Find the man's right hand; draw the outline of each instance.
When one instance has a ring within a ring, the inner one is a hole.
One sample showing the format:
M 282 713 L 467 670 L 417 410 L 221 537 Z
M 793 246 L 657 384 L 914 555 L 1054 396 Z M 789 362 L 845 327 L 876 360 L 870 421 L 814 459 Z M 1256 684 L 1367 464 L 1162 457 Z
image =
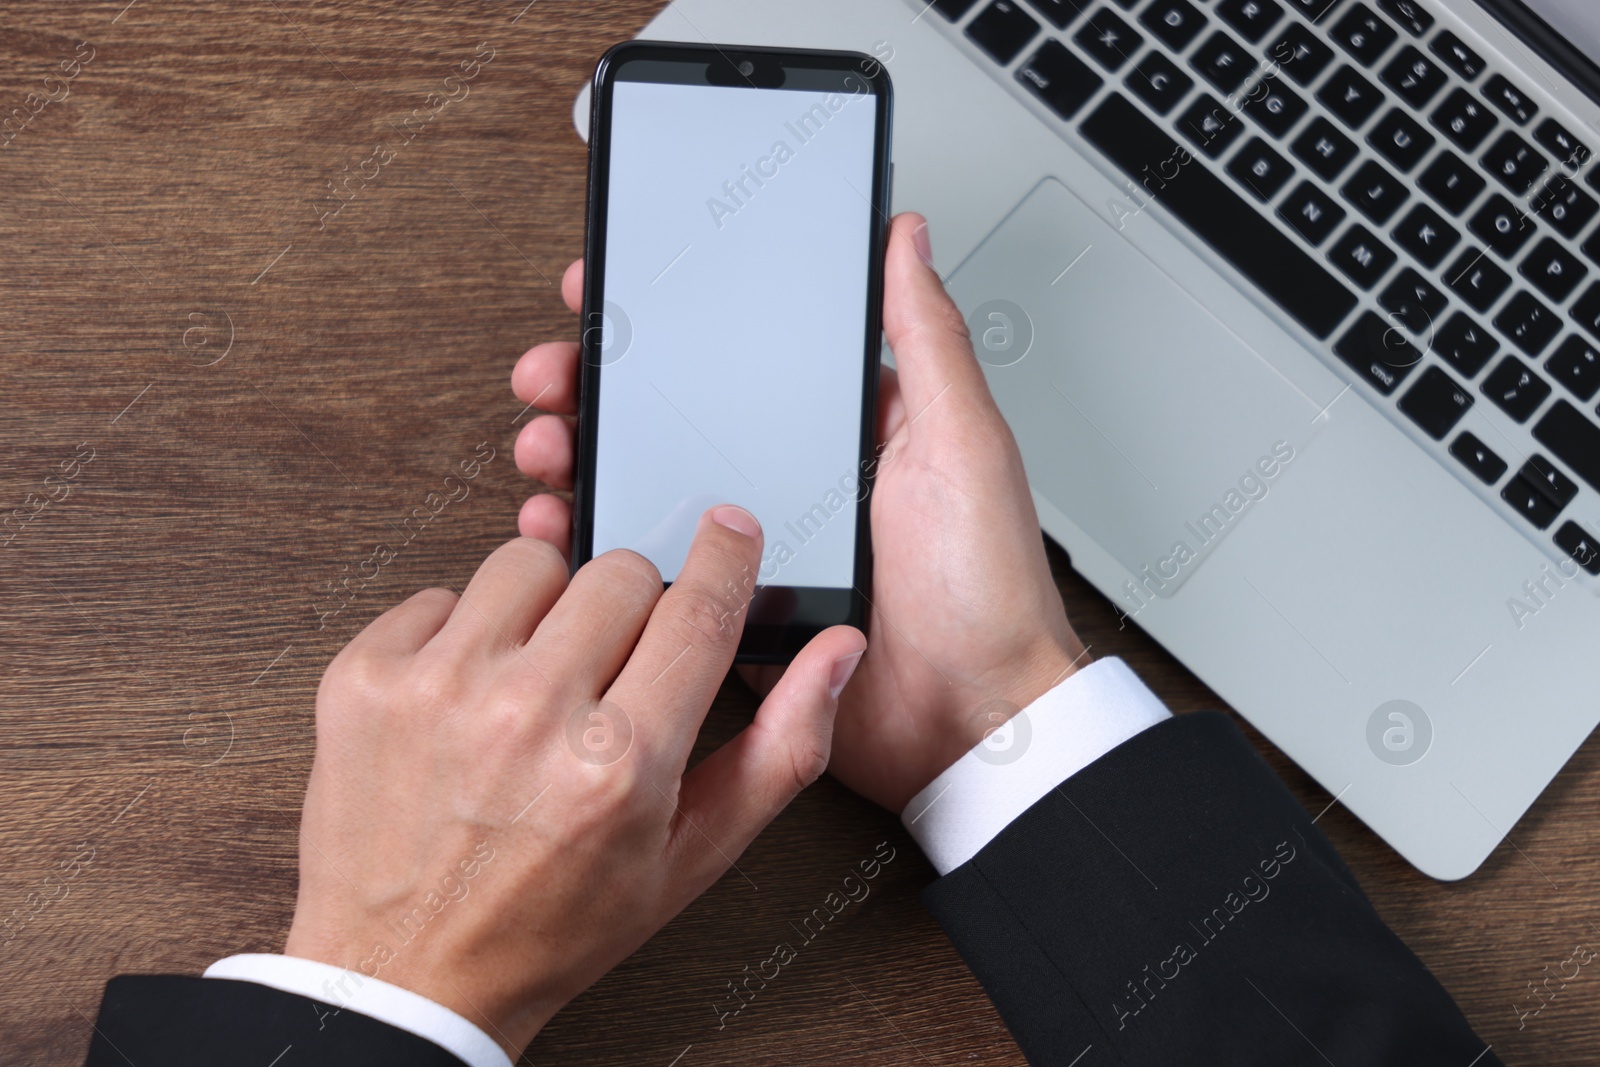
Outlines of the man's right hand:
M 902 214 L 893 221 L 885 270 L 884 329 L 899 371 L 883 370 L 878 414 L 879 464 L 869 502 L 874 559 L 868 651 L 841 699 L 830 771 L 849 788 L 897 813 L 929 782 L 1019 708 L 1027 705 L 1088 661 L 1083 647 L 1070 626 L 1052 578 L 1018 448 L 986 385 L 963 320 L 929 263 L 926 223 L 916 214 Z M 515 448 L 519 470 L 557 489 L 571 489 L 579 350 L 575 341 L 540 344 L 520 358 L 511 379 L 517 397 L 548 412 L 525 425 Z M 568 550 L 571 514 L 566 501 L 547 492 L 530 498 L 519 516 L 520 531 Z M 561 288 L 570 309 L 581 310 L 582 261 L 569 267 Z M 745 668 L 746 679 L 763 694 L 782 675 L 782 667 Z

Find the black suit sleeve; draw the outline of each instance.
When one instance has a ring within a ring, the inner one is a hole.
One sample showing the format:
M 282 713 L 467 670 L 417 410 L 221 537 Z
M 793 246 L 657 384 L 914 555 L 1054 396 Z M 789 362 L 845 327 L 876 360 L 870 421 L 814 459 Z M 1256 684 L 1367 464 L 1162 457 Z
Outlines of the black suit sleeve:
M 251 982 L 176 976 L 122 976 L 111 979 L 106 986 L 85 1066 L 91 1067 L 213 1067 L 228 1064 L 291 1067 L 465 1067 L 462 1061 L 432 1042 L 356 1012 Z
M 1498 1063 L 1433 976 L 1380 919 L 1329 842 L 1225 715 L 1204 713 L 1180 716 L 1146 730 L 1073 776 L 1017 819 L 973 858 L 927 888 L 923 898 L 988 992 L 1031 1064 L 1041 1067 L 1334 1064 L 1368 1067 L 1489 1067 Z

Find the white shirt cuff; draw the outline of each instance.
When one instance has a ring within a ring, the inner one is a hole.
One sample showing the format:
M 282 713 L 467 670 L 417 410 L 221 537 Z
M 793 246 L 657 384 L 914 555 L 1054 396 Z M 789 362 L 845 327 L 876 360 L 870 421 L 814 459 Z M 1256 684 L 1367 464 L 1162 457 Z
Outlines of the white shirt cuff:
M 339 1010 L 348 1009 L 433 1042 L 472 1067 L 511 1067 L 512 1061 L 495 1041 L 465 1017 L 415 992 L 351 971 L 308 959 L 268 954 L 239 954 L 217 961 L 204 972 L 204 978 L 248 981 L 317 1000 Z
M 941 877 L 970 859 L 1020 815 L 1065 780 L 1143 730 L 1170 717 L 1168 709 L 1119 658 L 1099 659 L 1073 674 L 1018 713 L 954 763 L 911 800 L 900 818 Z

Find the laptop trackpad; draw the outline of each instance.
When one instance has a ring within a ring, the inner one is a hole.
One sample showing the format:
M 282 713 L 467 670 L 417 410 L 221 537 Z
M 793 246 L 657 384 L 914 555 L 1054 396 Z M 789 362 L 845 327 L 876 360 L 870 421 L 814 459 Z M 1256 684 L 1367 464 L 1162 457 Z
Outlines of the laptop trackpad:
M 1323 422 L 1319 406 L 1294 386 L 1098 213 L 1054 179 L 1045 179 L 1017 206 L 950 278 L 949 288 L 969 323 L 992 390 L 1020 443 L 1031 485 L 1158 595 L 1171 597 L 1229 531 L 1246 520 L 1279 480 L 1292 474 L 1294 459 Z

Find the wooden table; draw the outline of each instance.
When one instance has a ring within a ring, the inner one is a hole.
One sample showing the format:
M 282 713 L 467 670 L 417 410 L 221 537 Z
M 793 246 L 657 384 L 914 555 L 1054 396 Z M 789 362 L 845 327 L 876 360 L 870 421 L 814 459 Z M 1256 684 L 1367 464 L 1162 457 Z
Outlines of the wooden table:
M 0 398 L 7 458 L 0 476 L 0 514 L 32 514 L 0 549 L 0 916 L 1 1064 L 78 1064 L 104 979 L 119 972 L 195 972 L 226 953 L 278 950 L 293 908 L 298 806 L 312 755 L 312 700 L 323 665 L 377 612 L 424 585 L 462 586 L 484 554 L 514 533 L 517 507 L 530 489 L 510 454 L 525 412 L 506 386 L 512 362 L 532 341 L 576 335 L 552 281 L 582 248 L 585 151 L 571 128 L 571 101 L 605 46 L 638 30 L 660 2 L 382 3 L 353 0 L 146 0 L 81 3 L 11 0 L 0 11 L 0 112 L 18 108 L 0 156 Z M 825 779 L 782 816 L 729 875 L 642 951 L 558 1016 L 533 1047 L 541 1062 L 567 1064 L 1022 1063 L 1020 1055 L 976 983 L 915 897 L 932 873 L 894 819 Z M 1600 944 L 1595 815 L 1600 799 L 1600 748 L 1589 743 L 1471 881 L 1443 886 L 1415 873 L 1336 804 L 1321 819 L 1383 914 L 1458 998 L 1477 1029 L 1510 1063 L 1593 1064 L 1600 1055 L 1600 970 L 1586 969 L 1521 1029 L 1515 1007 L 1582 942 Z M 1221 703 L 1051 552 L 1072 619 L 1098 655 L 1123 655 L 1178 711 Z M 864 901 L 849 906 L 740 1014 L 721 1021 L 730 982 L 757 965 L 883 840 L 897 853 Z M 461 498 L 406 535 L 400 523 L 481 447 L 494 455 Z M 708 742 L 727 738 L 755 705 L 738 681 L 728 682 L 709 720 Z M 1310 812 L 1332 798 L 1261 742 Z M 398 551 L 386 566 L 370 562 L 379 543 Z

